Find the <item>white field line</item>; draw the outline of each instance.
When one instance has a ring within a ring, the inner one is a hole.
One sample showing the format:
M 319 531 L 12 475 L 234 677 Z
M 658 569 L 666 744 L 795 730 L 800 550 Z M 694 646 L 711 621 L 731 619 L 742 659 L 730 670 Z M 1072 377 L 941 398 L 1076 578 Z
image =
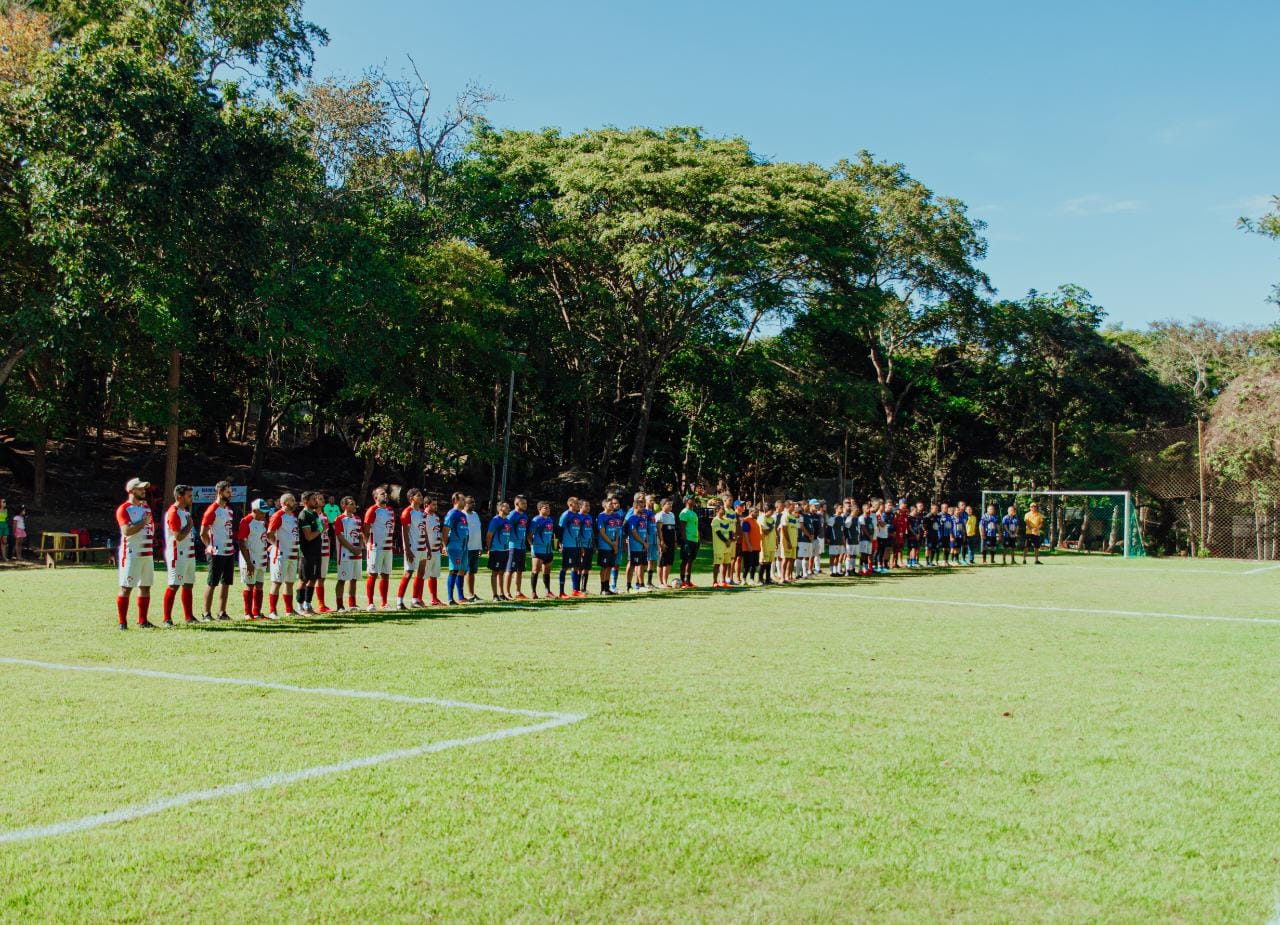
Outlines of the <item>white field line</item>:
M 1057 562 L 1047 558 L 1041 560 L 1046 564 L 1061 570 L 1101 571 L 1116 574 L 1127 574 L 1131 572 L 1154 572 L 1192 577 L 1204 575 L 1237 576 L 1250 575 L 1280 567 L 1276 566 L 1245 570 L 1237 570 L 1171 566 L 1167 567 L 1130 565 L 1119 562 L 1112 566 L 1096 565 L 1077 565 Z
M 1280 564 L 1272 565 L 1254 568 L 1248 570 L 1240 573 L 1244 575 L 1252 575 L 1275 570 L 1280 569 Z
M 779 589 L 780 594 L 787 595 L 832 597 L 876 601 L 926 604 L 987 609 L 1127 617 L 1136 618 L 1164 618 L 1197 621 L 1229 622 L 1270 625 L 1280 625 L 1280 618 L 1250 617 L 1109 609 L 1078 608 L 915 597 L 865 594 L 853 592 L 828 592 Z
M 539 732 L 579 722 L 585 715 L 519 709 L 443 699 L 399 695 L 382 692 L 326 688 L 310 688 L 273 682 L 175 673 L 141 669 L 72 665 L 0 656 L 0 664 L 64 671 L 118 674 L 187 682 L 235 685 L 313 695 L 374 700 L 472 710 L 539 718 L 542 722 L 497 730 L 464 738 L 444 740 L 292 771 L 279 771 L 257 778 L 179 794 L 110 811 L 40 826 L 35 826 L 0 832 L 0 844 L 27 841 L 79 832 L 115 823 L 129 821 L 187 805 L 284 785 L 437 752 Z

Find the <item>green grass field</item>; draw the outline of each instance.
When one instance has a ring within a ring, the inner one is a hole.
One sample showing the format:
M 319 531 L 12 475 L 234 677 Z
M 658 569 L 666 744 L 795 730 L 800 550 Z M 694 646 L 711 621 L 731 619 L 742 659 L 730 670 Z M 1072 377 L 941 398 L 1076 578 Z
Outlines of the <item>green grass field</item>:
M 528 607 L 347 615 L 123 633 L 114 630 L 113 570 L 0 571 L 0 657 L 467 701 L 585 718 L 498 740 L 465 741 L 545 719 L 435 705 L 130 674 L 67 671 L 0 662 L 0 918 L 6 921 L 713 922 L 1267 922 L 1280 899 L 1280 572 L 1241 562 L 1122 561 L 1058 556 L 1042 565 L 805 581 L 795 588 L 736 592 L 689 591 Z M 218 796 L 83 830 L 18 839 L 12 834 L 197 791 L 430 743 L 460 743 L 446 749 Z

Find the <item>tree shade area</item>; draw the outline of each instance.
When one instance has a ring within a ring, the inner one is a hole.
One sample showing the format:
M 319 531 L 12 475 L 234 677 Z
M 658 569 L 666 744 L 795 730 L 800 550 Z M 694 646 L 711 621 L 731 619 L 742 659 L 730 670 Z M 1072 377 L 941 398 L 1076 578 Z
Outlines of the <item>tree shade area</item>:
M 293 0 L 46 1 L 3 7 L 0 29 L 0 456 L 37 508 L 44 501 L 46 454 L 60 445 L 100 464 L 104 431 L 165 440 L 164 482 L 173 485 L 183 451 L 248 448 L 248 482 L 261 484 L 267 453 L 291 432 L 335 438 L 364 474 L 426 485 L 482 476 L 503 457 L 507 402 L 511 401 L 510 485 L 535 486 L 568 472 L 588 484 L 761 495 L 828 479 L 890 497 L 1003 487 L 1135 488 L 1133 432 L 1209 424 L 1203 465 L 1232 478 L 1280 480 L 1275 385 L 1280 367 L 1275 331 L 1168 322 L 1140 331 L 1113 329 L 1084 287 L 1054 281 L 1017 299 L 997 297 L 981 268 L 988 242 L 964 203 L 863 150 L 829 167 L 763 160 L 744 138 L 718 138 L 692 127 L 500 132 L 484 119 L 491 93 L 474 87 L 442 106 L 416 69 L 344 82 L 309 78 L 314 47 L 328 39 Z M 1243 230 L 1276 237 L 1280 209 Z

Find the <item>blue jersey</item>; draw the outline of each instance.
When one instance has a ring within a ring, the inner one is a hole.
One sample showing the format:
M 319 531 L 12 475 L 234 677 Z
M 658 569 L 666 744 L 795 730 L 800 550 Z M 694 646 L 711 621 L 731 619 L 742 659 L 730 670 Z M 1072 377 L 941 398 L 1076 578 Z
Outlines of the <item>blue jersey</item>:
M 596 533 L 598 548 L 602 550 L 614 550 L 620 548 L 620 543 L 622 527 L 622 518 L 617 512 L 602 512 L 597 519 Z
M 999 520 L 996 515 L 988 513 L 983 515 L 980 521 L 979 527 L 982 537 L 989 539 L 994 539 L 997 535 Z
M 1002 532 L 1004 537 L 1011 540 L 1017 538 L 1019 534 L 1020 520 L 1017 515 L 1007 515 L 1001 520 Z
M 469 527 L 466 512 L 456 508 L 451 508 L 444 518 L 444 525 L 448 530 L 448 537 L 447 546 L 452 549 L 466 549 L 469 541 Z
M 490 552 L 504 552 L 511 548 L 512 536 L 512 528 L 508 519 L 501 516 L 495 516 L 491 521 L 488 529 L 492 536 L 490 547 Z
M 629 551 L 638 553 L 646 550 L 645 544 L 648 535 L 647 524 L 647 519 L 644 513 L 637 513 L 633 512 L 625 519 L 625 530 Z
M 553 550 L 554 523 L 550 518 L 539 515 L 533 518 L 529 527 L 529 533 L 533 554 L 550 554 Z
M 578 524 L 578 548 L 585 549 L 590 549 L 594 548 L 594 521 L 593 516 L 589 513 L 580 513 Z
M 646 534 L 650 550 L 657 549 L 657 528 L 656 511 L 645 507 L 644 514 L 646 525 Z
M 952 530 L 952 515 L 941 512 L 938 516 L 937 525 L 938 533 L 941 538 L 945 539 L 951 536 Z
M 952 532 L 954 537 L 959 538 L 963 538 L 966 534 L 966 522 L 968 518 L 968 512 L 961 512 L 952 516 Z
M 560 517 L 559 524 L 561 531 L 561 548 L 578 548 L 578 515 L 576 511 L 566 511 Z
M 529 519 L 527 513 L 513 509 L 509 514 L 507 519 L 511 527 L 511 549 L 522 550 L 526 548 L 526 541 Z

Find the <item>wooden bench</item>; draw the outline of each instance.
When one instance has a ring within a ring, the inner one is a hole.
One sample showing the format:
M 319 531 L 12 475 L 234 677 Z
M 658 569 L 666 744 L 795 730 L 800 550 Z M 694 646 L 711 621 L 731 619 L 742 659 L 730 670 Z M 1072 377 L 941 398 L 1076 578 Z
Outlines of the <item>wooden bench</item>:
M 88 554 L 107 553 L 109 558 L 115 551 L 114 547 L 99 546 L 101 547 L 73 547 L 62 549 L 43 550 L 46 568 L 57 568 L 58 557 L 75 557 L 75 564 L 81 564 L 81 555 Z

